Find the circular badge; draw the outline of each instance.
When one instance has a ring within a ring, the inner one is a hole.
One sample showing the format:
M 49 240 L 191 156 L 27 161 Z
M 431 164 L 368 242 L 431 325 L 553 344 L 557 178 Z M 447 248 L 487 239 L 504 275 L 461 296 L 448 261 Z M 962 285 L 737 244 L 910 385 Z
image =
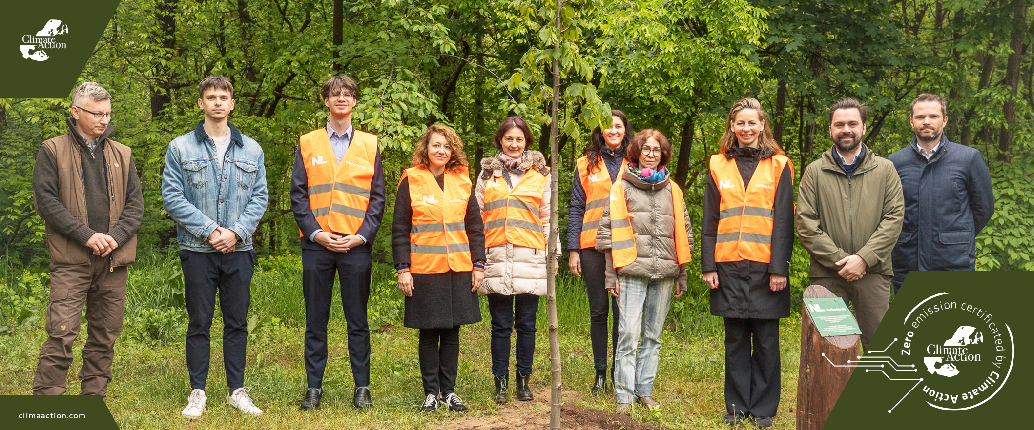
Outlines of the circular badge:
M 1014 360 L 1013 337 L 1009 324 L 995 320 L 992 310 L 985 307 L 985 303 L 976 303 L 954 300 L 949 293 L 939 293 L 930 296 L 916 306 L 908 315 L 905 322 L 906 334 L 901 352 L 903 360 L 914 364 L 918 375 L 922 380 L 913 395 L 920 395 L 932 407 L 944 410 L 967 410 L 977 407 L 993 398 L 1008 380 Z

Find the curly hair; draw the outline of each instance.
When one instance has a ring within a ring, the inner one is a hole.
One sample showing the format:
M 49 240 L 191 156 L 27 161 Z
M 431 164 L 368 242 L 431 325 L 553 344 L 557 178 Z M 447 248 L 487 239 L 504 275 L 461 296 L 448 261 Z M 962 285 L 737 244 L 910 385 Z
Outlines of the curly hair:
M 602 130 L 598 126 L 592 131 L 590 143 L 583 152 L 588 161 L 588 166 L 590 170 L 596 167 L 601 159 L 600 153 L 606 144 L 602 135 Z M 631 136 L 635 135 L 630 122 L 625 114 L 621 110 L 613 109 L 612 116 L 620 118 L 624 124 L 625 134 L 617 151 L 620 155 L 624 153 L 631 140 Z
M 447 126 L 438 124 L 435 124 L 428 127 L 424 134 L 416 144 L 414 149 L 411 166 L 430 169 L 430 161 L 428 153 L 428 148 L 432 134 L 438 134 L 445 137 L 452 150 L 452 154 L 450 159 L 446 164 L 445 169 L 455 172 L 459 172 L 464 167 L 468 166 L 466 155 L 463 150 L 463 142 L 453 129 Z
M 72 98 L 73 105 L 80 106 L 91 100 L 94 101 L 99 101 L 111 99 L 111 95 L 102 87 L 98 83 L 90 81 L 91 82 L 85 82 L 75 89 Z
M 625 159 L 632 163 L 638 164 L 641 153 L 641 148 L 647 141 L 651 137 L 655 139 L 660 146 L 661 154 L 660 161 L 656 169 L 664 168 L 672 158 L 672 147 L 669 141 L 660 131 L 653 129 L 644 129 L 638 133 L 632 138 L 625 151 Z
M 733 125 L 736 115 L 745 110 L 754 110 L 764 125 L 762 131 L 757 137 L 759 146 L 763 149 L 767 149 L 777 154 L 785 154 L 779 144 L 775 139 L 771 131 L 769 124 L 768 116 L 758 100 L 754 98 L 743 98 L 735 103 L 729 113 L 725 131 L 719 142 L 719 153 L 724 154 L 739 142 L 733 129 Z

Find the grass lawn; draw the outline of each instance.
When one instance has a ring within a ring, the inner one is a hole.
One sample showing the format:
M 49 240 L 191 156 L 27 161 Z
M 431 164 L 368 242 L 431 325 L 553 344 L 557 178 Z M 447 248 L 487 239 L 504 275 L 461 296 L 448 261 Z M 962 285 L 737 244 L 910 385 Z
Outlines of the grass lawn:
M 463 415 L 442 411 L 430 415 L 415 412 L 423 399 L 417 355 L 417 332 L 399 325 L 401 294 L 395 289 L 390 272 L 375 269 L 374 290 L 371 300 L 371 319 L 379 328 L 372 336 L 372 390 L 374 408 L 359 413 L 350 406 L 353 385 L 348 362 L 345 323 L 338 304 L 332 308 L 330 327 L 330 356 L 324 382 L 323 410 L 304 413 L 296 410 L 306 387 L 303 360 L 304 321 L 299 270 L 292 268 L 297 256 L 265 258 L 256 274 L 252 292 L 252 325 L 245 382 L 257 406 L 266 412 L 259 418 L 244 415 L 226 405 L 225 375 L 222 364 L 221 317 L 217 310 L 212 332 L 212 352 L 208 388 L 208 409 L 202 419 L 188 420 L 180 415 L 189 390 L 184 354 L 185 309 L 140 314 L 133 309 L 175 302 L 178 261 L 167 259 L 138 264 L 132 273 L 127 301 L 127 329 L 115 348 L 114 377 L 108 392 L 108 407 L 122 428 L 336 428 L 409 429 L 434 427 L 451 428 L 450 421 L 465 416 L 485 416 L 507 412 L 492 402 L 494 389 L 490 369 L 488 303 L 482 298 L 483 322 L 463 327 L 457 392 L 473 411 Z M 636 407 L 633 417 L 639 421 L 686 429 L 729 428 L 719 420 L 724 413 L 722 319 L 702 314 L 672 314 L 662 340 L 660 364 L 653 397 L 663 404 L 662 412 L 652 413 Z M 595 398 L 588 393 L 593 374 L 588 327 L 588 304 L 580 281 L 563 276 L 558 284 L 561 353 L 564 389 L 576 393 L 565 400 L 583 407 L 611 411 L 615 408 L 613 392 Z M 0 335 L 0 393 L 29 395 L 40 344 L 46 338 L 41 317 Z M 800 341 L 800 316 L 781 320 L 782 400 L 774 428 L 794 428 Z M 540 303 L 533 389 L 539 397 L 548 395 L 550 371 L 545 298 Z M 81 337 L 68 381 L 69 395 L 80 392 L 75 376 L 81 366 Z

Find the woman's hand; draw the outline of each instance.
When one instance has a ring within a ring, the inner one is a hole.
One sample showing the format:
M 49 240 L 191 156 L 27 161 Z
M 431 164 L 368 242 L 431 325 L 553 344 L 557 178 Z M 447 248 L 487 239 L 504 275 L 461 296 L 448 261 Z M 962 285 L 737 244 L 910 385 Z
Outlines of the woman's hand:
M 398 274 L 398 286 L 400 290 L 404 295 L 408 297 L 412 297 L 413 287 L 413 280 L 411 272 L 403 272 Z
M 580 255 L 578 251 L 569 251 L 569 266 L 571 273 L 578 277 L 582 277 L 581 276 Z
M 679 298 L 683 295 L 685 291 L 681 290 L 680 291 L 677 287 L 676 289 L 675 287 L 674 298 Z
M 619 297 L 620 287 L 620 282 L 616 280 L 615 282 L 615 286 L 613 289 L 609 289 L 608 291 L 611 295 L 615 297 Z
M 471 292 L 476 291 L 481 285 L 483 281 L 484 277 L 484 271 L 474 270 L 472 272 L 472 287 Z
M 774 274 L 770 274 L 770 290 L 774 292 L 779 291 L 785 288 L 787 283 L 787 277 L 783 275 L 772 273 Z
M 703 282 L 711 289 L 717 289 L 719 286 L 718 276 L 716 271 L 703 272 L 702 278 Z

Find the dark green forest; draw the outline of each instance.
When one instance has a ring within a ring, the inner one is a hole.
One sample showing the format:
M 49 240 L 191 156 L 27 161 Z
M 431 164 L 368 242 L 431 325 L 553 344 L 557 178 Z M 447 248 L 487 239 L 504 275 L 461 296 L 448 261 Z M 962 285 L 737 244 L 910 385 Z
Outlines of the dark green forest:
M 195 85 L 208 74 L 223 74 L 235 82 L 237 104 L 230 120 L 265 149 L 270 195 L 269 208 L 256 233 L 256 246 L 261 255 L 277 255 L 297 250 L 297 232 L 288 195 L 290 172 L 298 135 L 324 125 L 328 116 L 317 91 L 322 81 L 336 72 L 353 76 L 361 87 L 353 125 L 380 136 L 389 195 L 385 219 L 390 221 L 395 183 L 409 162 L 411 146 L 429 123 L 446 123 L 459 132 L 472 165 L 495 152 L 490 140 L 499 121 L 509 114 L 521 115 L 537 126 L 535 143 L 548 157 L 554 59 L 560 63 L 559 166 L 561 214 L 565 214 L 574 165 L 596 124 L 609 122 L 609 108 L 623 109 L 636 129 L 657 128 L 669 137 L 676 152 L 671 168 L 695 220 L 699 220 L 707 156 L 714 153 L 730 105 L 744 96 L 758 97 L 771 115 L 773 132 L 801 174 L 803 167 L 831 145 L 825 109 L 837 98 L 854 97 L 870 105 L 866 143 L 881 156 L 903 147 L 913 134 L 907 123 L 909 101 L 923 91 L 948 97 L 948 138 L 981 150 L 995 179 L 996 214 L 977 242 L 978 270 L 1034 270 L 1030 250 L 1034 248 L 1034 128 L 1034 26 L 1030 0 L 877 0 L 873 1 L 725 0 L 563 1 L 561 29 L 555 28 L 556 3 L 524 0 L 124 0 L 115 12 L 78 81 L 97 81 L 112 93 L 117 131 L 111 137 L 133 148 L 147 206 L 138 249 L 145 254 L 175 249 L 175 225 L 163 210 L 159 186 L 166 145 L 201 118 Z M 42 219 L 34 212 L 30 183 L 35 157 L 42 140 L 65 132 L 70 99 L 0 99 L 0 243 L 9 265 L 43 268 L 47 260 Z M 798 245 L 793 261 L 794 287 L 804 285 L 808 257 Z M 389 263 L 388 226 L 383 226 L 375 245 L 375 259 Z M 561 238 L 567 233 L 561 216 Z

